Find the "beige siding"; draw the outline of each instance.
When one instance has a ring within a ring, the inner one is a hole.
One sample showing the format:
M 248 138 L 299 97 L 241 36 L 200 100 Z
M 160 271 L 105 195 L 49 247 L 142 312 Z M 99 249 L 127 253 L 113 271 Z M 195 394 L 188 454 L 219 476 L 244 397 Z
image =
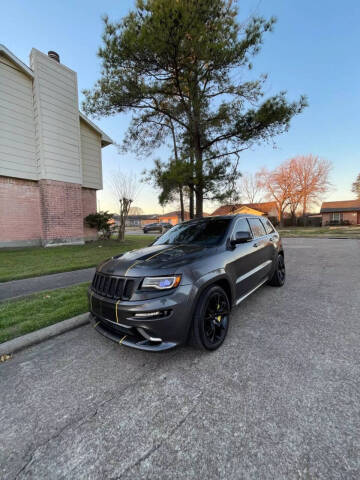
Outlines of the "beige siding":
M 0 175 L 34 180 L 38 179 L 38 171 L 36 158 L 35 135 L 35 123 L 33 106 L 32 83 L 32 79 L 26 75 L 12 62 L 4 56 L 0 54 Z
M 82 172 L 80 142 L 80 130 L 78 106 L 77 81 L 76 73 L 33 48 L 31 54 L 31 66 L 34 72 L 34 84 L 35 116 L 37 123 L 36 134 L 37 154 L 41 168 L 41 178 L 82 184 Z
M 82 169 L 83 175 L 83 186 L 85 187 L 97 189 L 102 189 L 102 175 L 101 152 L 101 135 L 83 121 L 80 121 L 81 143 Z

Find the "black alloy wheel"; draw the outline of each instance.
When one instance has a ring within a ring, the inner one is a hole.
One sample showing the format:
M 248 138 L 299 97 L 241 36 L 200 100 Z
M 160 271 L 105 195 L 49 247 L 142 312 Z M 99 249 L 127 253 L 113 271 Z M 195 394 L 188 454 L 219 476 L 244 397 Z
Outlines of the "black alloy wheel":
M 285 269 L 285 263 L 283 255 L 279 255 L 278 258 L 278 272 L 279 280 L 280 280 L 283 285 L 285 281 L 286 272 Z
M 277 261 L 276 269 L 275 270 L 272 278 L 270 279 L 269 284 L 272 286 L 276 286 L 280 287 L 284 285 L 286 277 L 286 272 L 284 256 L 282 254 L 278 254 Z
M 194 317 L 191 335 L 191 343 L 196 346 L 208 350 L 215 350 L 223 343 L 228 331 L 230 316 L 230 303 L 227 294 L 221 287 L 215 285 L 209 287 L 204 291 L 199 300 Z

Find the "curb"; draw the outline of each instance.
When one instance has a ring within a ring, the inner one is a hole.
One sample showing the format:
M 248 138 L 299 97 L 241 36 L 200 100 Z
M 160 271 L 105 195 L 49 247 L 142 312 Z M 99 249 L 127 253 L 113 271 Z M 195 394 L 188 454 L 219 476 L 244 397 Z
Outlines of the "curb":
M 0 344 L 0 355 L 11 354 L 33 345 L 37 344 L 43 341 L 89 323 L 89 312 L 77 316 L 54 324 L 6 342 Z

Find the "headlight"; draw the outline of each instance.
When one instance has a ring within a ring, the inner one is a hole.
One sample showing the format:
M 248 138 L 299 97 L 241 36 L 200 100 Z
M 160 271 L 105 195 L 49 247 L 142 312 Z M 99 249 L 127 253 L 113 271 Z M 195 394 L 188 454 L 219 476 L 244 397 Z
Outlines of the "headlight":
M 175 276 L 153 277 L 145 277 L 142 283 L 142 289 L 150 289 L 165 290 L 175 288 L 180 284 L 181 279 L 181 275 L 173 275 Z

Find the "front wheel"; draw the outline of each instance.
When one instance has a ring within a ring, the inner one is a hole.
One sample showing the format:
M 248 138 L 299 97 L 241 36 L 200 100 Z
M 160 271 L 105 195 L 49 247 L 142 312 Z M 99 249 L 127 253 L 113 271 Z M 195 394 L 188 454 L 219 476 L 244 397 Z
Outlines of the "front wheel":
M 269 285 L 274 286 L 280 287 L 284 285 L 286 276 L 286 272 L 285 265 L 284 257 L 282 254 L 278 254 L 277 259 L 277 264 L 273 275 L 269 282 L 268 281 Z
M 220 286 L 214 285 L 208 287 L 201 295 L 198 301 L 194 315 L 190 338 L 190 343 L 196 347 L 206 350 L 215 350 L 223 343 L 228 331 L 230 315 L 230 301 L 225 291 Z

